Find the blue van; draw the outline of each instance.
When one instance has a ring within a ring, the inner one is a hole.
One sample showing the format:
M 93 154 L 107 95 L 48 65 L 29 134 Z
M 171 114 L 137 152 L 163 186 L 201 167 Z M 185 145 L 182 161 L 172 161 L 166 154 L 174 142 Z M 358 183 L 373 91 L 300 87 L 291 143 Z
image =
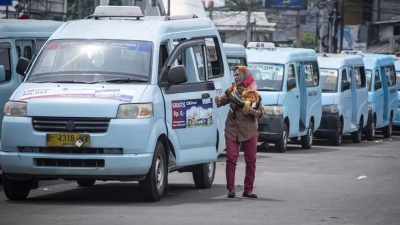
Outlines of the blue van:
M 62 22 L 39 20 L 24 20 L 4 19 L 0 19 L 0 128 L 4 114 L 4 106 L 12 94 L 22 81 L 23 77 L 18 75 L 15 70 L 19 56 L 21 56 L 30 59 L 34 58 L 51 35 L 54 32 L 64 23 Z M 0 130 L 0 141 L 1 139 L 1 128 Z
M 214 101 L 217 90 L 226 90 L 231 84 L 230 73 L 218 31 L 211 19 L 192 16 L 145 17 L 139 7 L 129 6 L 98 6 L 94 14 L 83 20 L 71 21 L 61 26 L 50 38 L 34 61 L 21 57 L 18 62 L 16 72 L 25 77 L 23 82 L 14 92 L 6 104 L 3 122 L 0 161 L 3 171 L 3 186 L 6 197 L 11 200 L 25 199 L 32 188 L 38 188 L 38 181 L 45 179 L 58 179 L 73 180 L 83 187 L 93 186 L 97 180 L 138 181 L 143 198 L 149 201 L 159 201 L 165 191 L 168 183 L 168 173 L 176 171 L 192 173 L 196 188 L 210 188 L 214 180 L 217 156 L 225 149 L 224 129 L 229 106 L 217 108 Z
M 400 126 L 400 58 L 395 58 L 395 64 L 396 76 L 396 80 L 398 88 L 398 92 L 397 109 L 398 107 L 397 112 L 393 122 L 394 127 L 395 126 Z
M 223 47 L 228 63 L 232 78 L 232 83 L 236 82 L 235 81 L 233 76 L 236 66 L 241 66 L 239 65 L 247 66 L 247 58 L 244 46 L 243 45 L 235 44 L 223 43 Z
M 352 141 L 360 144 L 362 135 L 362 130 L 367 123 L 368 113 L 368 91 L 366 87 L 366 79 L 363 58 L 359 55 L 331 54 L 323 54 L 318 56 L 318 61 L 320 68 L 320 84 L 322 91 L 322 115 L 321 124 L 314 137 L 331 139 L 334 145 L 340 145 L 342 141 L 342 134 L 351 133 Z
M 257 85 L 257 89 L 260 93 L 265 111 L 265 115 L 258 120 L 259 142 L 275 142 L 275 147 L 278 152 L 285 152 L 289 138 L 294 139 L 301 137 L 301 144 L 304 149 L 311 149 L 313 141 L 313 135 L 315 131 L 320 125 L 322 113 L 322 94 L 319 81 L 320 77 L 317 56 L 314 50 L 298 48 L 277 48 L 271 43 L 255 43 L 249 43 L 246 52 L 250 69 Z
M 398 91 L 398 87 L 396 83 L 396 78 L 393 57 L 389 55 L 373 54 L 363 54 L 363 59 L 365 67 L 368 91 L 368 106 L 369 110 L 368 123 L 364 130 L 367 140 L 373 140 L 375 135 L 375 129 L 382 129 L 384 138 L 391 137 L 392 133 L 393 120 L 397 111 Z

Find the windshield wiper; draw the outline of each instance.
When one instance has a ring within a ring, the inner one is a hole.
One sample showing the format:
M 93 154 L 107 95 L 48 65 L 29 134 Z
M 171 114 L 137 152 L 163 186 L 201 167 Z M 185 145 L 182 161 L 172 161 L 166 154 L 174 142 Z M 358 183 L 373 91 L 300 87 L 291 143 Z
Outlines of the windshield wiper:
M 91 83 L 109 82 L 112 83 L 112 82 L 119 83 L 135 83 L 148 82 L 148 80 L 146 79 L 139 79 L 135 78 L 137 79 L 123 78 L 118 78 L 116 79 L 111 79 L 103 80 L 92 82 Z
M 73 80 L 62 80 L 60 81 L 46 81 L 32 82 L 33 83 L 82 83 L 86 84 L 89 82 L 85 82 Z

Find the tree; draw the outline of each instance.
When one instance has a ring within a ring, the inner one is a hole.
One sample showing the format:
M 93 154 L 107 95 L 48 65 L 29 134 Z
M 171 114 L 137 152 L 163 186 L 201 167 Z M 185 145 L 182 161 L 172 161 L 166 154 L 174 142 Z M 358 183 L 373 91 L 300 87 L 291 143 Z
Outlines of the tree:
M 72 20 L 75 19 L 79 19 L 79 0 L 68 0 L 67 2 L 67 6 L 66 21 Z M 93 13 L 95 8 L 94 7 L 94 0 L 81 0 L 81 7 L 82 13 L 81 11 L 82 18 L 83 18 Z

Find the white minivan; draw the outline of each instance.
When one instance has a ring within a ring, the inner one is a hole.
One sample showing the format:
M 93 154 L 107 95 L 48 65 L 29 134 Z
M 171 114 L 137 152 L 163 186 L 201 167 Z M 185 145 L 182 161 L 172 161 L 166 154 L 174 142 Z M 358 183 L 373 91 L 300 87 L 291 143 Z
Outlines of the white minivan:
M 168 183 L 168 173 L 173 171 L 192 172 L 196 188 L 210 188 L 213 182 L 217 157 L 225 149 L 224 128 L 229 106 L 217 108 L 214 100 L 217 91 L 226 90 L 231 84 L 229 69 L 218 31 L 210 19 L 193 16 L 165 17 L 144 17 L 139 7 L 99 6 L 91 16 L 83 20 L 70 21 L 59 28 L 50 38 L 34 61 L 20 57 L 16 72 L 25 77 L 23 82 L 10 98 L 5 107 L 5 115 L 2 126 L 0 161 L 3 171 L 3 184 L 6 197 L 11 200 L 25 199 L 32 188 L 37 188 L 40 180 L 61 178 L 67 180 L 76 180 L 79 186 L 88 187 L 94 185 L 97 180 L 139 181 L 143 198 L 149 201 L 159 201 Z

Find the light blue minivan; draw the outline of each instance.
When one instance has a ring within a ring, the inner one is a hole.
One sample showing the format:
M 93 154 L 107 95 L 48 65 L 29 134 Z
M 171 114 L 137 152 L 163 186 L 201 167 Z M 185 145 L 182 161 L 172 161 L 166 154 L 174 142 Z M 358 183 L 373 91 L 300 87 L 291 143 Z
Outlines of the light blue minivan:
M 232 78 L 232 83 L 236 82 L 235 81 L 233 76 L 236 66 L 247 66 L 247 58 L 245 49 L 243 45 L 226 43 L 223 43 L 223 48 L 227 59 L 231 74 Z
M 368 124 L 364 130 L 367 140 L 373 140 L 375 135 L 375 129 L 382 129 L 384 137 L 391 137 L 392 134 L 393 122 L 394 117 L 397 111 L 398 91 L 398 87 L 396 83 L 396 78 L 393 57 L 389 55 L 373 54 L 363 54 L 363 60 L 365 65 L 367 85 L 369 91 L 368 96 L 368 105 L 369 111 Z
M 265 115 L 258 120 L 259 142 L 274 142 L 277 152 L 285 152 L 289 138 L 294 139 L 301 137 L 301 144 L 304 149 L 309 149 L 312 147 L 314 131 L 320 126 L 322 111 L 321 107 L 322 103 L 322 96 L 319 79 L 320 77 L 317 56 L 314 50 L 298 48 L 277 48 L 271 43 L 249 43 L 246 53 L 250 70 L 257 85 L 257 89 L 260 93 L 265 111 Z
M 62 26 L 54 33 L 33 62 L 21 57 L 18 62 L 17 73 L 25 76 L 24 81 L 12 95 L 6 105 L 2 128 L 2 149 L 0 153 L 0 163 L 3 169 L 3 183 L 5 195 L 11 200 L 25 199 L 32 188 L 38 188 L 38 181 L 45 179 L 57 179 L 74 180 L 82 187 L 92 186 L 98 180 L 138 181 L 144 200 L 159 201 L 168 185 L 168 173 L 174 171 L 191 172 L 196 188 L 210 188 L 213 182 L 217 157 L 225 148 L 224 129 L 229 106 L 217 108 L 214 100 L 218 90 L 226 90 L 231 84 L 230 73 L 218 31 L 210 19 L 191 16 L 144 17 L 139 7 L 100 6 L 95 9 L 94 14 L 83 20 L 70 21 Z
M 395 62 L 396 78 L 397 85 L 398 89 L 398 93 L 397 108 L 397 112 L 393 122 L 394 127 L 395 126 L 400 126 L 400 58 L 395 58 Z
M 24 20 L 4 19 L 0 19 L 0 128 L 4 113 L 4 106 L 12 94 L 22 81 L 23 77 L 18 75 L 15 70 L 19 56 L 22 56 L 30 60 L 38 53 L 47 40 L 64 22 L 37 20 Z M 1 137 L 1 128 L 0 130 L 0 139 Z
M 368 90 L 366 87 L 366 79 L 363 58 L 359 55 L 333 54 L 322 54 L 318 56 L 318 61 L 320 68 L 320 80 L 322 92 L 322 117 L 321 124 L 314 137 L 331 139 L 334 145 L 340 145 L 342 141 L 342 134 L 351 133 L 352 141 L 360 144 L 362 136 L 362 130 L 367 123 L 368 115 Z

